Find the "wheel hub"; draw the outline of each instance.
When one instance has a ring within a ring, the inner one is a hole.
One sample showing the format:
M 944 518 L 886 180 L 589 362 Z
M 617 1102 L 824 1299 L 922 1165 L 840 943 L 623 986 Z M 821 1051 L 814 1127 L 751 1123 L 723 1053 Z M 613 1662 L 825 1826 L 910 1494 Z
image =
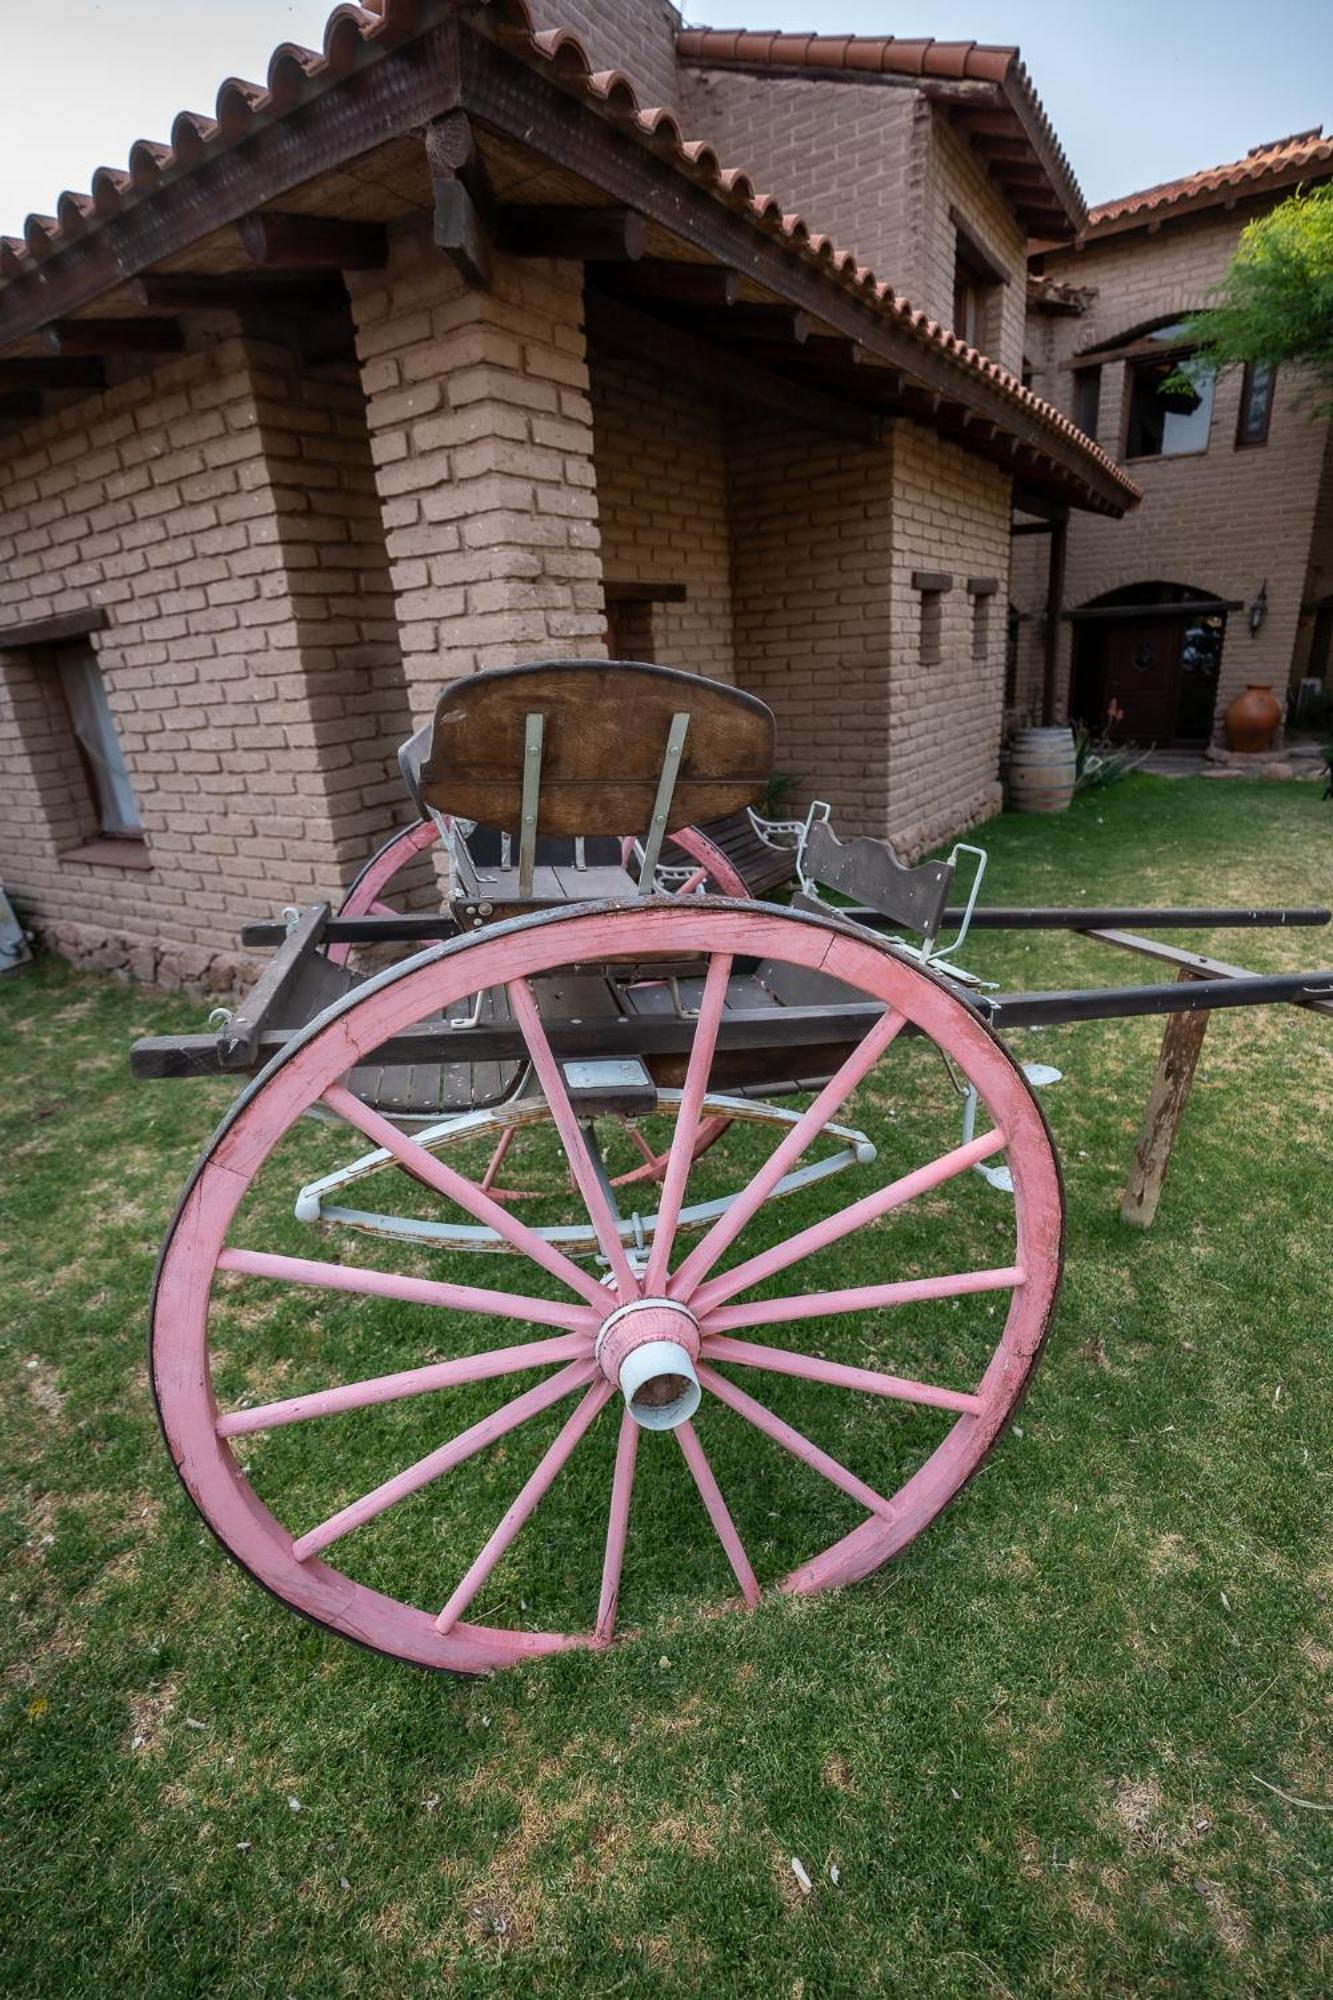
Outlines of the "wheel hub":
M 693 1314 L 677 1302 L 662 1298 L 643 1298 L 620 1307 L 605 1319 L 595 1343 L 595 1356 L 605 1378 L 621 1390 L 629 1413 L 643 1429 L 669 1431 L 688 1421 L 698 1407 L 702 1393 L 694 1367 L 699 1353 L 699 1326 Z

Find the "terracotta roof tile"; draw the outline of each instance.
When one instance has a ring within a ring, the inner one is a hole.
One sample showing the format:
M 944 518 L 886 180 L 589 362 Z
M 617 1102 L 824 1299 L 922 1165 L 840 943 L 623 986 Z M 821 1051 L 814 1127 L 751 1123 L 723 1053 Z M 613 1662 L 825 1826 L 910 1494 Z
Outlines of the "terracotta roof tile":
M 853 76 L 893 76 L 940 83 L 989 83 L 1002 91 L 1015 115 L 1014 136 L 1029 140 L 1032 158 L 1045 172 L 1050 198 L 1074 226 L 1082 226 L 1086 213 L 1075 177 L 1015 46 L 893 37 L 738 31 L 704 27 L 681 30 L 675 40 L 680 59 L 704 68 L 793 69 Z M 991 168 L 1002 177 L 1001 162 Z
M 760 192 L 744 169 L 724 167 L 711 143 L 686 140 L 673 111 L 642 105 L 632 81 L 620 70 L 596 71 L 580 39 L 568 29 L 537 31 L 525 0 L 374 0 L 370 7 L 339 5 L 326 23 L 322 53 L 282 44 L 272 56 L 264 88 L 229 78 L 219 90 L 215 117 L 182 111 L 173 123 L 171 145 L 141 140 L 131 149 L 127 173 L 104 167 L 95 171 L 92 195 L 64 194 L 59 204 L 64 216 L 28 216 L 22 238 L 0 237 L 0 288 L 35 278 L 35 265 L 64 248 L 72 231 L 87 232 L 153 191 L 188 174 L 385 50 L 414 35 L 454 7 L 490 21 L 504 45 L 662 154 L 675 166 L 824 273 L 827 279 L 898 325 L 924 346 L 954 358 L 960 366 L 960 396 L 969 377 L 984 382 L 1054 437 L 1089 460 L 1131 501 L 1140 490 L 1114 460 L 1084 437 L 1069 419 L 1026 389 L 1019 380 L 895 293 L 850 251 L 838 247 L 770 194 Z M 969 62 L 1014 54 L 969 46 Z M 779 37 L 735 35 L 729 41 L 757 40 L 768 47 Z M 897 44 L 925 54 L 946 44 Z
M 1321 126 L 1252 148 L 1243 159 L 1197 171 L 1094 207 L 1089 212 L 1086 236 L 1092 238 L 1118 227 L 1158 218 L 1174 210 L 1206 207 L 1241 194 L 1264 192 L 1269 185 L 1280 185 L 1299 180 L 1304 173 L 1316 173 L 1321 177 L 1333 169 L 1333 138 L 1324 138 Z

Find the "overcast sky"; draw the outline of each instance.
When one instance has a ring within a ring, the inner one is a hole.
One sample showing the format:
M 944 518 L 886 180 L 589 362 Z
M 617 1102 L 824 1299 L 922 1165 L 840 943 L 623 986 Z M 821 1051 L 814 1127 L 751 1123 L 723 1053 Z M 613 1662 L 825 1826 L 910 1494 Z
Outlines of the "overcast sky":
M 1250 146 L 1333 118 L 1333 5 L 1330 0 L 1208 0 L 1098 0 L 915 0 L 745 0 L 718 0 L 715 8 L 686 10 L 694 21 L 1017 43 L 1090 203 L 1242 155 Z M 271 48 L 287 38 L 316 46 L 333 0 L 0 0 L 0 233 L 17 233 L 29 211 L 49 213 L 62 189 L 85 190 L 98 163 L 124 167 L 130 145 L 140 136 L 165 140 L 179 108 L 212 112 L 218 82 L 232 74 L 262 81 Z

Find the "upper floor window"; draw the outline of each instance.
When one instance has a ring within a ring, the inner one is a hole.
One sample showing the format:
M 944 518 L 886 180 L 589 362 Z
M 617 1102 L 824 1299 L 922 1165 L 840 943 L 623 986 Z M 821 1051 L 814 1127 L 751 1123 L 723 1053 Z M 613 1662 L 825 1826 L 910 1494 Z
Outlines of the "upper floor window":
M 1175 346 L 1185 329 L 1179 321 L 1153 330 L 1133 345 L 1137 351 L 1128 358 L 1128 418 L 1125 453 L 1128 458 L 1197 454 L 1207 449 L 1213 402 L 1214 377 L 1211 370 L 1194 362 L 1188 350 Z
M 1259 361 L 1246 363 L 1244 371 L 1236 439 L 1237 448 L 1266 444 L 1268 439 L 1277 373 L 1275 364 Z
M 953 330 L 960 338 L 981 351 L 993 351 L 999 343 L 1000 300 L 1006 276 L 951 210 L 955 226 L 955 252 L 953 298 Z
M 1096 440 L 1097 432 L 1102 373 L 1100 364 L 1079 368 L 1074 377 L 1074 421 L 1087 438 Z

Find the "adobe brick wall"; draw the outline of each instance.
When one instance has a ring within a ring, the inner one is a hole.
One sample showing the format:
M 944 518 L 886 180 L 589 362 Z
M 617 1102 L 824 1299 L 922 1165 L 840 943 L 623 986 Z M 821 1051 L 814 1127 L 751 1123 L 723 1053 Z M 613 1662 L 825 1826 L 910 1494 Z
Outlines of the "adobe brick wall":
M 633 82 L 642 102 L 650 106 L 681 108 L 681 88 L 675 60 L 675 36 L 681 24 L 679 12 L 665 0 L 530 0 L 530 8 L 539 29 L 569 28 L 579 36 L 592 59 L 595 69 L 622 68 Z
M 1248 680 L 1270 681 L 1281 696 L 1291 670 L 1328 428 L 1299 405 L 1302 387 L 1296 370 L 1280 370 L 1268 444 L 1241 450 L 1234 446 L 1241 388 L 1240 370 L 1227 371 L 1216 384 L 1207 454 L 1131 461 L 1128 468 L 1145 492 L 1142 504 L 1119 523 L 1081 514 L 1071 518 L 1065 600 L 1071 608 L 1128 584 L 1161 579 L 1248 603 L 1266 578 L 1270 613 L 1259 636 L 1251 635 L 1240 612 L 1229 617 L 1215 717 L 1216 734 L 1228 703 Z M 1082 253 L 1047 258 L 1047 274 L 1097 289 L 1090 312 L 1074 318 L 1033 313 L 1028 335 L 1036 391 L 1071 415 L 1073 410 L 1072 356 L 1165 315 L 1185 316 L 1205 303 L 1234 250 L 1243 217 L 1223 213 L 1165 226 L 1155 237 L 1127 236 L 1089 245 Z M 1126 366 L 1121 363 L 1103 367 L 1097 439 L 1115 456 L 1122 452 L 1126 414 Z M 1026 611 L 1039 611 L 1045 591 L 1045 541 L 1034 536 L 1018 544 L 1015 572 L 1017 600 Z M 1067 620 L 1062 627 L 1061 699 L 1067 695 L 1071 637 Z M 1026 651 L 1023 695 L 1029 696 L 1038 647 Z
M 893 429 L 892 550 L 893 655 L 889 717 L 889 834 L 908 859 L 998 811 L 1002 800 L 997 774 L 1004 675 L 1004 625 L 1010 544 L 1010 481 L 1007 475 L 918 425 L 898 422 Z M 936 570 L 953 576 L 953 587 L 940 598 L 940 652 L 938 662 L 924 656 L 922 641 L 923 597 L 912 585 L 912 574 Z M 968 578 L 996 580 L 997 592 L 979 601 L 968 595 Z
M 897 291 L 947 326 L 953 318 L 956 229 L 952 209 L 997 265 L 1009 274 L 980 340 L 984 350 L 1017 375 L 1022 365 L 1025 313 L 1026 241 L 1024 231 L 973 149 L 942 113 L 916 92 L 890 85 L 822 80 L 800 81 L 685 68 L 689 128 L 714 142 L 726 164 L 744 166 L 765 193 L 771 192 L 870 266 Z
M 0 449 L 0 748 L 6 782 L 0 795 L 0 842 L 8 884 L 26 918 L 66 954 L 168 984 L 232 988 L 249 974 L 234 941 L 241 919 L 288 899 L 327 894 L 337 880 L 352 817 L 380 812 L 369 772 L 359 793 L 347 783 L 335 827 L 321 741 L 328 720 L 307 673 L 303 646 L 327 584 L 296 593 L 290 552 L 312 580 L 333 575 L 346 551 L 358 579 L 374 570 L 374 533 L 348 519 L 348 505 L 366 481 L 330 444 L 336 424 L 313 388 L 293 410 L 291 370 L 275 370 L 275 350 L 195 330 L 187 354 L 29 426 Z M 94 863 L 62 852 L 89 829 L 76 823 L 68 735 L 48 653 L 4 650 L 2 629 L 92 605 L 106 606 L 111 623 L 93 639 L 144 822 L 152 870 Z M 384 672 L 388 639 L 367 622 L 351 635 L 354 647 L 372 644 Z M 302 480 L 280 497 L 270 479 L 270 451 Z M 326 508 L 315 497 L 321 457 L 334 498 Z
M 890 451 L 813 437 L 776 420 L 764 418 L 737 431 L 732 448 L 735 661 L 737 682 L 769 703 L 777 719 L 777 769 L 796 775 L 799 805 L 820 797 L 833 805 L 836 824 L 857 833 L 885 833 L 885 782 L 888 765 L 892 464 Z
M 408 697 L 416 721 L 425 720 L 442 685 L 466 672 L 537 658 L 603 654 L 605 628 L 580 264 L 496 258 L 492 291 L 471 290 L 435 248 L 426 222 L 397 236 L 386 271 L 349 275 L 370 437 L 396 604 Z
M 682 69 L 688 133 L 710 140 L 726 165 L 744 168 L 761 194 L 775 194 L 789 210 L 799 210 L 812 229 L 827 234 L 915 303 L 924 305 L 926 253 L 923 237 L 930 115 L 929 104 L 912 91 L 870 83 L 789 80 L 688 68 Z
M 799 801 L 821 796 L 833 806 L 836 824 L 852 832 L 887 835 L 908 859 L 994 812 L 1000 801 L 996 773 L 1002 692 L 1010 491 L 1008 477 L 911 423 L 898 423 L 881 449 L 805 439 L 776 425 L 748 428 L 733 444 L 736 677 L 770 703 L 778 717 L 778 766 L 800 775 Z M 956 582 L 942 600 L 939 658 L 922 657 L 922 596 L 912 587 L 912 574 L 923 569 L 952 573 Z M 1000 588 L 987 601 L 984 653 L 976 659 L 968 577 L 995 578 Z
M 724 680 L 734 679 L 731 586 L 731 549 L 725 425 L 715 398 L 699 389 L 665 381 L 660 372 L 618 354 L 593 352 L 590 365 L 597 487 L 603 570 L 607 581 L 684 583 L 689 593 L 684 603 L 660 602 L 643 609 L 644 626 L 656 661 Z

